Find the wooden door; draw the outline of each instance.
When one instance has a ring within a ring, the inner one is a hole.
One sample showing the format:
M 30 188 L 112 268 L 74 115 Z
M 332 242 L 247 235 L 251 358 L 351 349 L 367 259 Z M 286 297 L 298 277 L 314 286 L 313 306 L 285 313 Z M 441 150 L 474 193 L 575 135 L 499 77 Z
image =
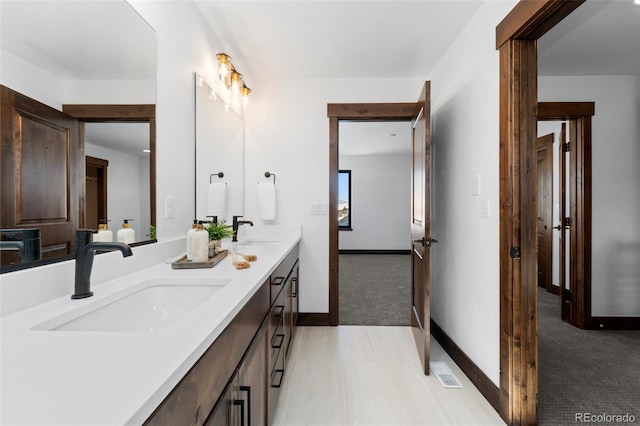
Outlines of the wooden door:
M 41 251 L 43 259 L 73 254 L 75 247 L 75 230 L 84 225 L 84 148 L 80 140 L 78 121 L 57 110 L 3 86 L 1 90 L 2 104 L 2 191 L 1 228 L 39 228 L 41 232 Z
M 538 258 L 538 286 L 545 288 L 548 291 L 552 291 L 552 231 L 553 227 L 552 223 L 553 217 L 553 150 L 554 134 L 552 133 L 538 138 L 536 143 L 537 153 L 537 190 Z
M 432 243 L 437 241 L 431 238 L 430 225 L 431 159 L 430 130 L 430 82 L 427 80 L 419 97 L 412 125 L 412 198 L 411 219 L 412 257 L 412 302 L 411 325 L 425 375 L 429 375 L 430 331 L 430 251 Z
M 101 220 L 107 225 L 107 202 L 108 198 L 107 189 L 107 184 L 108 160 L 87 156 L 85 158 L 86 166 L 85 170 L 86 178 L 86 220 L 85 227 L 91 229 L 98 229 Z
M 559 246 L 559 280 L 560 294 L 562 295 L 566 288 L 566 247 L 564 219 L 566 216 L 566 195 L 567 191 L 566 172 L 566 153 L 565 149 L 566 137 L 566 123 L 561 123 L 561 129 L 560 142 L 558 147 L 559 157 L 559 205 L 560 209 L 559 216 L 559 224 L 554 228 L 558 230 Z M 566 308 L 561 295 L 561 317 L 563 321 L 568 321 L 568 304 Z

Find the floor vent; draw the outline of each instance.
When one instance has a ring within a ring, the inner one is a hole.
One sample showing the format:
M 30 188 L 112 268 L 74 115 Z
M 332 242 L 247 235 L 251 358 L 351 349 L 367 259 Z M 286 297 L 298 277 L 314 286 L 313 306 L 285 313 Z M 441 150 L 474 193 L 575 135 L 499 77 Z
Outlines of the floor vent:
M 435 374 L 437 379 L 444 388 L 464 388 L 464 387 L 452 371 L 448 365 L 444 362 L 430 362 L 430 368 L 433 374 Z

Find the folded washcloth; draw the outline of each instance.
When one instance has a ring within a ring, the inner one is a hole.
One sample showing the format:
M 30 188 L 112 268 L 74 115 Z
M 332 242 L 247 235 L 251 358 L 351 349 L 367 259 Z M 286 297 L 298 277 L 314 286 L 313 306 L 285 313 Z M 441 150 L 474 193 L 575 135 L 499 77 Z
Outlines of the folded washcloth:
M 276 214 L 276 199 L 275 184 L 271 182 L 258 182 L 258 198 L 260 215 L 263 220 L 275 220 Z
M 207 216 L 217 216 L 219 221 L 226 220 L 226 197 L 226 183 L 210 183 L 208 193 Z

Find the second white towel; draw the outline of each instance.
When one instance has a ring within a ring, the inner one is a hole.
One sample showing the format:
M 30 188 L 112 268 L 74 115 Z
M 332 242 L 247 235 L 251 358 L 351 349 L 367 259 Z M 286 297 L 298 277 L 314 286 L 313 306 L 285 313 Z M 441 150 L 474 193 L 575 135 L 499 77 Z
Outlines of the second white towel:
M 258 199 L 260 215 L 263 220 L 275 220 L 276 214 L 276 197 L 275 184 L 271 182 L 258 182 Z
M 226 200 L 227 196 L 226 191 L 226 183 L 210 183 L 208 193 L 208 197 L 207 212 L 208 216 L 217 216 L 219 221 L 226 220 Z

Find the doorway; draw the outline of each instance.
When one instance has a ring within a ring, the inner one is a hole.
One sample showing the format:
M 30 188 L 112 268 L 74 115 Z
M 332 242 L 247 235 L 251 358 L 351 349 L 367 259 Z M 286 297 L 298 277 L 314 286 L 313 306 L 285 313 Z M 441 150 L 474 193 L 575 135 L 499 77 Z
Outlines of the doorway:
M 63 105 L 63 112 L 79 120 L 81 124 L 80 134 L 82 139 L 86 139 L 90 136 L 95 140 L 103 138 L 110 144 L 120 143 L 127 148 L 117 149 L 129 149 L 133 151 L 126 154 L 127 162 L 131 162 L 130 158 L 135 157 L 134 150 L 140 151 L 139 147 L 132 147 L 134 140 L 144 140 L 149 152 L 144 155 L 144 159 L 123 170 L 142 170 L 139 185 L 132 186 L 129 198 L 117 199 L 117 203 L 111 202 L 112 207 L 139 204 L 144 207 L 140 209 L 141 213 L 139 221 L 140 231 L 136 233 L 136 243 L 142 243 L 148 241 L 155 241 L 156 209 L 156 193 L 155 189 L 156 175 L 156 151 L 155 104 L 110 105 L 92 104 L 88 105 L 80 104 Z M 132 182 L 125 174 L 114 170 L 111 175 L 122 180 L 122 183 L 115 186 L 128 188 L 127 181 Z M 100 143 L 94 143 L 97 148 L 96 153 L 101 155 L 105 152 L 115 151 L 115 149 L 104 151 Z M 122 219 L 130 219 L 122 214 L 115 218 L 119 223 L 111 223 L 112 228 L 117 227 Z M 108 220 L 105 201 L 101 218 Z M 106 183 L 103 191 L 106 195 Z
M 89 156 L 85 156 L 86 170 L 85 178 L 86 188 L 86 227 L 90 229 L 97 229 L 102 220 L 107 219 L 108 205 L 108 188 L 107 184 L 108 180 L 108 160 Z
M 410 215 L 411 185 L 411 123 L 406 121 L 339 121 L 339 152 L 338 211 L 339 267 L 339 325 L 409 326 L 411 305 L 411 271 L 410 230 L 408 224 Z
M 387 121 L 401 121 L 410 122 L 416 109 L 416 103 L 382 103 L 378 104 L 328 104 L 328 115 L 330 123 L 330 173 L 329 180 L 330 186 L 329 205 L 329 314 L 308 314 L 301 317 L 298 323 L 305 324 L 330 325 L 335 326 L 339 325 L 339 272 L 338 195 L 339 160 L 339 121 L 355 121 L 364 122 Z
M 496 29 L 496 45 L 500 53 L 500 123 L 501 241 L 500 246 L 501 292 L 500 413 L 508 424 L 537 424 L 536 396 L 538 391 L 537 288 L 537 256 L 536 247 L 537 233 L 535 212 L 536 192 L 535 153 L 538 74 L 537 40 L 581 5 L 583 1 L 542 1 L 536 2 L 519 2 Z M 590 266 L 586 261 L 570 267 L 576 268 L 576 275 L 590 273 Z

